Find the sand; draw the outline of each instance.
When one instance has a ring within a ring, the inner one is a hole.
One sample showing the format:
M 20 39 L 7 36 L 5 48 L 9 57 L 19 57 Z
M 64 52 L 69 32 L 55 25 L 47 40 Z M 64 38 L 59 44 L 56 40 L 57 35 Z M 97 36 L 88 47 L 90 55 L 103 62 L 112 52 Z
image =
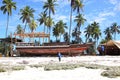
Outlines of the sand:
M 38 68 L 31 68 L 31 67 L 26 65 L 25 70 L 13 71 L 9 71 L 0 73 L 0 80 L 58 80 L 56 79 L 61 80 L 120 80 L 120 77 L 113 78 L 109 78 L 101 76 L 101 73 L 105 70 L 99 69 L 88 69 L 84 67 L 77 68 L 73 70 L 60 70 L 44 71 L 44 69 L 42 67 Z M 62 57 L 62 61 L 60 62 L 59 62 L 57 57 L 17 57 L 9 58 L 1 57 L 0 60 L 0 65 L 1 63 L 4 64 L 15 65 L 21 64 L 23 63 L 31 65 L 41 63 L 47 64 L 48 63 L 80 63 L 78 62 L 93 64 L 98 64 L 108 66 L 120 66 L 120 56 L 81 56 L 79 57 Z

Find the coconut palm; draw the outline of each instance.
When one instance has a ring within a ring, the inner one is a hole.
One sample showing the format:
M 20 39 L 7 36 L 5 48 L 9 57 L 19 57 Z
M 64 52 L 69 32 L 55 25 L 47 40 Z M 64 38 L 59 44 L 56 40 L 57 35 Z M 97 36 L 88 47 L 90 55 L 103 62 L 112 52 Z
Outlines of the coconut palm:
M 3 6 L 0 7 L 0 8 L 3 12 L 3 14 L 6 14 L 7 12 L 7 21 L 6 34 L 6 38 L 7 36 L 8 29 L 9 21 L 9 16 L 13 15 L 12 14 L 12 9 L 16 10 L 16 2 L 14 2 L 11 0 L 4 0 L 2 1 L 3 5 Z
M 74 42 L 77 43 L 82 43 L 82 40 L 80 36 L 78 36 L 82 33 L 76 29 L 78 28 L 76 26 L 72 33 L 72 37 L 75 38 Z
M 65 32 L 63 36 L 64 37 L 64 41 L 67 42 L 69 42 L 69 36 L 67 32 Z
M 29 7 L 31 6 L 26 6 L 22 9 L 20 9 L 20 16 L 21 14 L 20 21 L 21 19 L 24 24 L 25 22 L 24 33 L 27 25 L 27 23 L 30 23 L 31 18 L 33 18 L 34 17 L 33 12 L 34 12 L 36 11 L 32 8 Z
M 72 16 L 73 10 L 73 6 L 75 2 L 75 0 L 71 0 L 70 4 L 71 2 L 70 7 L 71 5 L 70 17 L 70 21 L 69 34 L 69 45 L 70 43 L 71 36 L 71 32 L 72 20 Z
M 39 15 L 40 17 L 41 18 L 37 19 L 40 25 L 44 24 L 44 30 L 43 30 L 45 33 L 45 27 L 47 18 L 47 14 L 45 12 L 41 12 Z
M 17 25 L 16 33 L 19 34 L 23 33 L 24 31 L 20 24 Z
M 55 24 L 55 27 L 53 29 L 53 36 L 57 37 L 56 38 L 56 43 L 58 41 L 59 33 L 59 28 L 58 24 Z
M 56 40 L 59 35 L 60 39 L 61 41 L 61 34 L 62 36 L 65 32 L 65 28 L 67 28 L 66 23 L 65 23 L 61 20 L 57 22 L 53 30 L 53 34 L 56 36 Z
M 92 27 L 93 26 L 89 25 L 85 28 L 84 34 L 85 32 L 86 42 L 88 42 L 88 40 L 92 35 Z
M 29 26 L 29 27 L 31 31 L 31 33 L 34 32 L 34 31 L 37 27 L 37 24 L 34 19 L 30 21 Z M 33 42 L 34 40 L 34 36 L 30 36 L 33 37 L 33 40 L 30 39 L 30 42 Z M 33 33 L 33 34 L 34 34 L 35 33 Z
M 107 27 L 104 32 L 106 36 L 105 38 L 107 41 L 112 40 L 112 35 L 111 31 L 109 27 Z
M 118 23 L 113 23 L 111 27 L 111 31 L 113 35 L 114 33 L 114 40 L 116 40 L 116 34 L 119 33 L 120 33 L 120 27 L 116 24 Z
M 76 9 L 77 13 L 80 13 L 80 11 L 83 11 L 83 6 L 84 6 L 81 0 L 75 0 L 73 7 L 73 11 L 75 11 Z
M 46 22 L 47 18 L 47 14 L 45 12 L 41 12 L 39 15 L 40 17 L 41 18 L 37 19 L 40 25 L 44 24 L 44 30 L 43 30 L 45 34 L 45 27 L 47 23 Z M 44 39 L 43 37 L 43 41 L 44 43 Z
M 95 38 L 95 42 L 96 40 L 98 44 L 98 40 L 101 35 L 101 32 L 99 27 L 99 23 L 95 22 L 94 22 L 91 24 L 93 32 L 91 33 L 93 33 L 92 36 L 94 40 Z
M 60 41 L 61 39 L 61 34 L 62 36 L 65 32 L 65 29 L 67 29 L 66 23 L 63 22 L 63 20 L 60 20 L 58 23 L 60 36 Z
M 30 24 L 29 22 L 29 27 L 32 33 L 37 27 L 37 22 L 36 24 L 35 20 L 31 20 Z
M 51 26 L 53 26 L 54 22 L 52 18 L 48 18 L 48 16 L 46 20 L 46 25 L 48 28 L 46 29 L 49 29 L 49 35 L 51 32 Z M 47 31 L 48 33 L 48 30 Z
M 49 20 L 48 20 L 47 24 L 49 24 L 48 26 L 51 31 L 51 28 L 50 27 L 52 26 L 50 25 L 51 23 L 50 21 L 51 21 L 51 12 L 52 14 L 55 14 L 55 7 L 57 4 L 56 4 L 56 0 L 47 0 L 47 2 L 45 2 L 43 8 L 45 10 L 46 13 L 48 11 L 48 14 L 49 14 Z M 49 34 L 51 34 L 49 33 Z M 50 31 L 49 31 L 50 32 Z
M 80 31 L 81 24 L 82 26 L 86 20 L 87 19 L 84 19 L 82 14 L 79 13 L 75 18 L 74 21 L 75 22 L 77 23 L 76 27 L 77 25 L 77 30 Z
M 79 0 L 68 0 L 72 2 L 70 2 L 71 4 L 70 3 L 71 8 L 70 17 L 70 21 L 69 34 L 69 43 L 70 41 L 71 33 L 72 21 L 72 15 L 73 11 L 77 10 L 78 14 L 83 7 L 83 5 L 81 1 Z

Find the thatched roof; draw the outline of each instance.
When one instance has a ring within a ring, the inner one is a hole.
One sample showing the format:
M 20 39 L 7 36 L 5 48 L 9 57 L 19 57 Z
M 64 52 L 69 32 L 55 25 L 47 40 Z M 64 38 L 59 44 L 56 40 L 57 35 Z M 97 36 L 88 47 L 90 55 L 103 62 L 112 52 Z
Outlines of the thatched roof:
M 115 46 L 119 48 L 120 50 L 120 41 L 115 41 L 111 40 L 109 41 L 103 45 L 106 45 L 107 43 L 107 46 Z

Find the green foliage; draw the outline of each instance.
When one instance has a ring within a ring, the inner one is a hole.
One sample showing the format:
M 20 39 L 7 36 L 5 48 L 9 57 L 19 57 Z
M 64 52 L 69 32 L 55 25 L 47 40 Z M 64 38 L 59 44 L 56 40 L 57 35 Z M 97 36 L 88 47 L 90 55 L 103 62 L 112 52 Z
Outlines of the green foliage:
M 0 67 L 0 74 L 2 72 L 6 72 L 6 70 L 2 67 Z
M 46 71 L 57 70 L 66 70 L 70 69 L 71 70 L 79 67 L 83 67 L 85 65 L 83 64 L 74 64 L 70 63 L 72 64 L 60 63 L 62 64 L 49 64 L 44 67 L 45 72 Z
M 25 68 L 25 66 L 14 66 L 10 69 L 15 70 L 24 70 Z
M 101 75 L 107 77 L 111 78 L 120 77 L 120 67 L 109 67 L 111 68 L 106 68 L 106 71 L 102 72 Z
M 44 67 L 46 65 L 44 64 L 36 64 L 32 65 L 28 65 L 32 68 L 35 67 L 35 68 Z

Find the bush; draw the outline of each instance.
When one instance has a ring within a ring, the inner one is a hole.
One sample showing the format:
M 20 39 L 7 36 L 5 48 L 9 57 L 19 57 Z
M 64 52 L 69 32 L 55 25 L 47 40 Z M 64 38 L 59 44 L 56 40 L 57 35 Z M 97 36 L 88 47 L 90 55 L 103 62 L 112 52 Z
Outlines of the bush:
M 66 70 L 70 69 L 71 70 L 79 67 L 83 67 L 83 64 L 71 64 L 63 63 L 61 64 L 51 64 L 45 65 L 44 69 L 45 71 L 56 70 Z
M 43 67 L 46 65 L 44 64 L 36 64 L 32 65 L 28 65 L 33 68 L 34 66 L 36 68 Z
M 6 72 L 6 70 L 2 67 L 0 67 L 0 72 Z
M 24 70 L 25 68 L 25 66 L 14 66 L 10 69 L 15 70 Z
M 101 73 L 101 75 L 106 77 L 113 78 L 120 76 L 120 67 L 109 67 L 111 68 L 107 68 L 107 70 Z

